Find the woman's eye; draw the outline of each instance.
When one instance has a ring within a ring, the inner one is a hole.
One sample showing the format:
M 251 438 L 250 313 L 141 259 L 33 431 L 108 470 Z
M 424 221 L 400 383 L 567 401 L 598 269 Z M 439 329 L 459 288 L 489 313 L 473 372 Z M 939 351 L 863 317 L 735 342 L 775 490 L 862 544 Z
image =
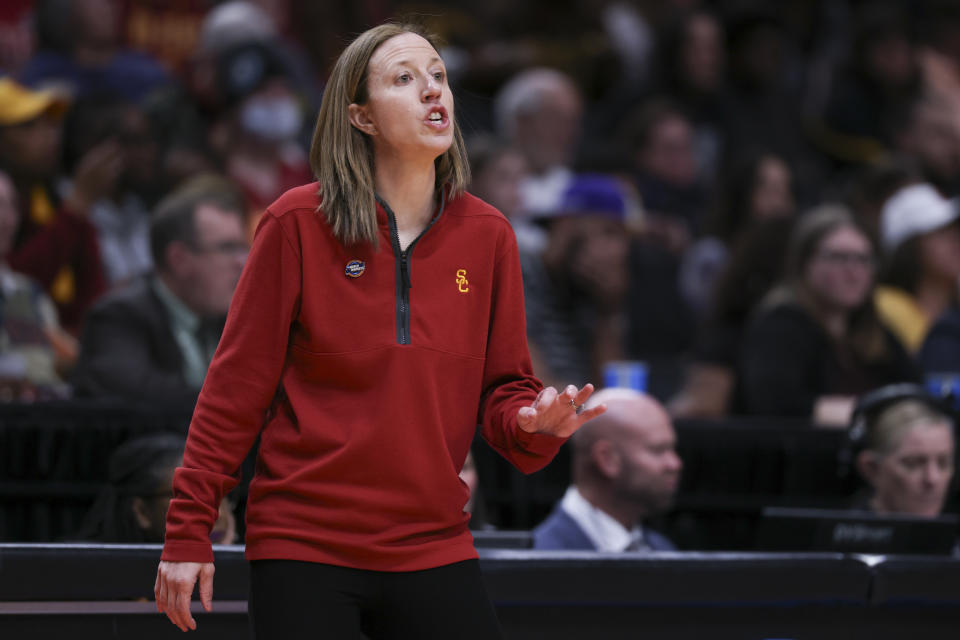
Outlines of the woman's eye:
M 399 76 L 398 81 L 403 82 L 408 82 L 411 78 L 410 74 L 404 73 Z
M 921 459 L 915 458 L 906 458 L 902 460 L 903 467 L 909 470 L 913 471 L 923 467 L 925 461 Z
M 434 72 L 434 77 L 438 82 L 442 82 L 442 81 L 444 77 L 444 73 L 442 72 Z

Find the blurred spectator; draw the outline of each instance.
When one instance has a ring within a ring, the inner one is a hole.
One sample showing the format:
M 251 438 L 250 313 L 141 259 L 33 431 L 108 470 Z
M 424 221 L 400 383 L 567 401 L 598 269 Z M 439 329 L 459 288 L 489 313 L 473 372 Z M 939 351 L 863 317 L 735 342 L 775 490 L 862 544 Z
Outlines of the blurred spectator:
M 90 152 L 100 146 L 113 149 L 120 160 L 113 165 L 116 171 L 105 176 L 101 197 L 90 205 L 89 218 L 97 230 L 103 267 L 111 288 L 126 283 L 147 272 L 152 268 L 149 245 L 150 208 L 156 204 L 159 195 L 155 178 L 157 170 L 157 143 L 153 138 L 150 126 L 142 109 L 126 101 L 107 96 L 90 96 L 75 103 L 67 117 L 65 129 L 64 159 L 67 170 L 72 170 Z
M 626 304 L 627 318 L 626 352 L 629 357 L 646 361 L 650 372 L 648 391 L 658 398 L 668 398 L 677 388 L 681 374 L 680 359 L 692 343 L 693 312 L 681 293 L 681 261 L 699 224 L 706 202 L 706 192 L 698 181 L 691 123 L 685 115 L 670 103 L 654 100 L 642 106 L 625 125 L 623 135 L 630 154 L 630 167 L 643 209 L 631 247 L 629 262 L 630 286 Z
M 492 205 L 512 221 L 520 214 L 522 206 L 521 185 L 527 175 L 527 162 L 520 152 L 495 138 L 487 136 L 470 138 L 467 145 L 471 174 L 470 192 Z
M 819 195 L 812 193 L 821 186 L 822 174 L 821 161 L 807 141 L 800 111 L 801 103 L 797 88 L 796 75 L 790 73 L 791 58 L 796 52 L 796 43 L 782 21 L 783 17 L 770 6 L 760 7 L 753 3 L 752 7 L 733 14 L 727 21 L 728 91 L 724 92 L 723 107 L 723 160 L 759 149 L 769 150 L 785 158 L 794 169 L 794 187 L 801 202 L 816 200 Z
M 693 129 L 693 143 L 698 179 L 702 184 L 711 184 L 718 170 L 720 150 L 722 146 L 722 93 L 725 87 L 726 53 L 724 46 L 724 28 L 716 16 L 703 8 L 679 15 L 667 28 L 659 40 L 657 53 L 659 77 L 656 84 L 658 92 L 681 107 L 690 119 Z
M 619 173 L 623 168 L 623 151 L 619 133 L 624 117 L 649 91 L 658 67 L 655 50 L 657 41 L 655 15 L 649 2 L 644 6 L 628 0 L 601 0 L 594 2 L 573 0 L 569 17 L 575 34 L 555 34 L 564 42 L 562 46 L 581 58 L 575 65 L 560 65 L 556 67 L 569 71 L 582 91 L 585 99 L 582 135 L 577 149 L 576 170 L 583 172 Z M 571 36 L 580 39 L 581 50 L 570 48 Z
M 630 389 L 608 388 L 595 393 L 587 402 L 588 408 L 603 402 L 607 405 L 606 413 L 585 424 L 572 438 L 572 485 L 547 519 L 533 530 L 534 548 L 540 550 L 595 550 L 609 552 L 636 551 L 675 551 L 674 545 L 661 534 L 643 525 L 643 521 L 670 509 L 679 483 L 682 463 L 675 451 L 676 435 L 667 412 L 651 397 Z
M 680 287 L 688 304 L 701 315 L 710 305 L 717 279 L 728 259 L 729 252 L 739 239 L 760 221 L 776 218 L 793 218 L 796 205 L 791 168 L 784 158 L 772 153 L 758 153 L 746 156 L 731 169 L 719 188 L 718 204 L 705 223 L 704 236 L 697 240 L 684 255 L 681 271 Z
M 794 190 L 793 171 L 787 159 L 773 152 L 760 152 L 746 154 L 734 163 L 724 177 L 719 204 L 705 229 L 708 234 L 718 238 L 728 246 L 732 246 L 741 234 L 757 221 L 794 216 L 796 206 L 796 196 Z
M 171 188 L 192 175 L 221 166 L 242 188 L 254 218 L 285 189 L 313 180 L 302 144 L 304 124 L 300 95 L 291 82 L 289 70 L 274 44 L 253 40 L 221 50 L 199 50 L 183 85 L 174 85 L 152 95 L 146 107 L 155 128 L 155 136 L 162 146 L 160 150 L 161 182 Z
M 625 325 L 624 348 L 627 359 L 645 361 L 648 372 L 646 391 L 662 401 L 674 394 L 681 383 L 683 361 L 693 343 L 696 320 L 693 312 L 680 292 L 680 258 L 655 241 L 642 235 L 630 238 L 627 266 L 627 278 L 628 288 L 624 298 Z
M 515 75 L 497 93 L 494 104 L 498 134 L 525 157 L 530 173 L 521 186 L 524 213 L 530 215 L 547 213 L 555 210 L 573 175 L 571 169 L 575 151 L 581 135 L 583 105 L 579 90 L 570 77 L 556 70 L 544 68 L 532 68 Z
M 21 225 L 8 261 L 12 268 L 36 279 L 48 293 L 56 305 L 63 326 L 72 333 L 78 333 L 83 314 L 88 307 L 106 288 L 95 227 L 87 219 L 91 204 L 100 198 L 121 167 L 122 157 L 115 144 L 101 144 L 87 152 L 78 163 L 66 196 L 62 199 L 56 183 L 61 180 L 59 157 L 61 149 L 62 115 L 67 107 L 67 103 L 50 92 L 28 90 L 7 77 L 0 80 L 0 166 L 12 179 L 20 197 Z
M 108 470 L 109 482 L 100 492 L 96 501 L 84 518 L 80 530 L 75 537 L 80 541 L 107 543 L 163 543 L 166 515 L 172 496 L 172 482 L 175 469 L 182 464 L 185 442 L 182 436 L 171 434 L 157 434 L 132 439 L 119 446 L 110 457 Z M 236 523 L 228 497 L 224 498 L 210 536 L 214 544 L 234 544 L 236 540 Z
M 669 411 L 676 418 L 718 418 L 743 412 L 742 394 L 737 374 L 744 331 L 760 302 L 783 276 L 788 241 L 794 222 L 792 218 L 772 217 L 757 220 L 743 228 L 733 243 L 730 254 L 716 280 L 709 308 L 697 332 L 691 360 L 686 369 L 682 389 L 670 400 Z
M 325 77 L 318 76 L 300 45 L 300 41 L 287 35 L 291 15 L 293 8 L 288 0 L 229 0 L 215 5 L 204 18 L 197 46 L 200 55 L 218 56 L 222 53 L 243 44 L 260 43 L 270 48 L 276 54 L 289 74 L 298 92 L 308 103 L 311 111 L 319 108 L 321 94 L 319 90 L 320 83 Z M 314 33 L 310 33 L 311 39 L 318 36 Z
M 952 0 L 932 0 L 921 5 L 921 29 L 924 39 L 918 43 L 918 61 L 923 74 L 925 91 L 938 102 L 943 104 L 942 115 L 946 115 L 950 121 L 954 140 L 960 131 L 960 7 Z M 932 178 L 928 178 L 949 195 L 960 195 L 959 187 L 960 177 L 955 175 L 955 183 L 950 190 Z
M 205 51 L 218 53 L 244 43 L 272 41 L 278 37 L 277 27 L 272 16 L 259 3 L 239 0 L 233 0 L 220 3 L 212 7 L 203 20 L 197 45 Z
M 58 87 L 77 98 L 94 93 L 111 93 L 122 96 L 132 102 L 140 102 L 154 89 L 168 81 L 168 74 L 157 62 L 145 54 L 121 48 L 116 0 L 37 0 L 35 11 L 37 53 L 25 65 L 20 77 L 24 84 L 33 87 Z
M 953 104 L 939 96 L 929 96 L 914 101 L 904 111 L 904 121 L 898 125 L 895 131 L 897 149 L 917 163 L 924 179 L 936 186 L 941 192 L 953 196 L 960 196 L 960 122 Z
M 154 136 L 159 145 L 159 173 L 155 179 L 163 191 L 175 188 L 181 182 L 200 173 L 215 171 L 221 163 L 211 145 L 210 130 L 214 121 L 225 109 L 230 100 L 228 95 L 235 57 L 225 54 L 219 59 L 212 54 L 198 52 L 179 81 L 170 83 L 153 92 L 143 104 L 154 131 Z M 243 80 L 243 63 L 239 63 L 242 70 L 235 74 Z
M 623 306 L 628 284 L 627 262 L 629 243 L 624 224 L 627 202 L 620 184 L 609 176 L 585 175 L 572 179 L 554 214 L 540 219 L 547 230 L 547 244 L 542 253 L 521 249 L 528 338 L 535 371 L 544 383 L 557 385 L 561 379 L 579 385 L 599 378 L 600 368 L 605 361 L 622 359 L 625 327 Z
M 878 288 L 875 301 L 879 315 L 912 353 L 920 349 L 932 324 L 960 301 L 960 214 L 958 202 L 945 199 L 930 184 L 915 184 L 899 189 L 884 205 L 881 221 L 881 236 L 887 256 L 883 277 L 884 286 Z
M 843 201 L 850 208 L 857 219 L 879 243 L 882 210 L 885 203 L 891 196 L 905 186 L 920 181 L 919 170 L 911 159 L 906 157 L 896 157 L 885 161 L 863 167 L 853 173 L 843 190 Z
M 55 308 L 52 302 L 35 281 L 12 270 L 6 261 L 18 228 L 20 216 L 15 188 L 10 177 L 0 170 L 0 399 L 7 401 L 41 399 L 67 395 L 62 376 L 75 360 L 77 351 L 76 341 L 60 327 Z
M 872 301 L 875 255 L 869 236 L 859 228 L 847 210 L 837 206 L 827 205 L 803 215 L 791 235 L 784 281 L 767 295 L 745 334 L 740 369 L 746 413 L 763 415 L 805 417 L 827 426 L 847 423 L 855 396 L 885 384 L 916 380 L 919 373 L 901 345 L 876 317 Z
M 958 71 L 960 71 L 960 7 L 952 0 L 928 0 L 921 9 L 920 32 L 923 36 L 918 44 L 920 62 L 927 85 L 937 93 L 950 94 L 960 90 Z
M 818 138 L 821 148 L 841 164 L 866 164 L 878 160 L 893 147 L 894 137 L 891 127 L 899 112 L 919 97 L 922 86 L 916 51 L 907 17 L 895 3 L 889 2 L 861 3 L 849 66 L 843 73 L 837 74 L 831 96 L 827 104 Z
M 417 5 L 432 31 L 440 33 L 443 40 L 450 44 L 442 52 L 448 71 L 457 84 L 487 93 L 490 88 L 502 85 L 504 79 L 524 69 L 546 67 L 558 70 L 572 78 L 591 102 L 642 84 L 648 72 L 650 51 L 653 44 L 653 32 L 648 23 L 648 8 L 631 1 L 617 0 L 555 0 L 551 3 L 494 1 L 481 3 L 436 1 Z M 592 122 L 601 130 L 606 122 Z
M 272 17 L 252 2 L 224 2 L 213 9 L 204 17 L 188 61 L 178 79 L 153 92 L 146 101 L 145 108 L 155 129 L 155 136 L 160 144 L 160 183 L 168 190 L 197 173 L 218 170 L 222 165 L 222 151 L 229 133 L 226 126 L 214 127 L 243 98 L 258 88 L 266 78 L 294 70 L 298 92 L 313 96 L 313 78 L 293 61 L 287 47 L 277 39 L 277 27 Z
M 467 148 L 471 170 L 470 192 L 493 205 L 510 220 L 518 239 L 518 246 L 537 249 L 545 243 L 543 227 L 523 216 L 522 185 L 528 176 L 527 161 L 520 152 L 499 140 L 489 136 L 476 136 L 467 141 Z
M 151 247 L 156 273 L 108 295 L 92 309 L 84 325 L 80 356 L 74 377 L 75 392 L 80 395 L 119 397 L 137 401 L 190 404 L 194 403 L 221 334 L 226 314 L 249 249 L 240 199 L 228 184 L 218 178 L 201 176 L 183 186 L 158 204 L 151 223 Z
M 955 426 L 953 417 L 919 386 L 914 395 L 903 394 L 881 404 L 864 416 L 862 425 L 855 424 L 853 428 L 863 430 L 858 437 L 860 450 L 856 457 L 856 467 L 870 487 L 870 492 L 857 499 L 857 507 L 880 514 L 906 514 L 928 517 L 940 516 L 947 498 L 954 472 L 955 450 Z M 881 389 L 874 393 L 896 392 L 901 385 Z
M 706 193 L 698 179 L 692 124 L 675 105 L 661 101 L 652 101 L 641 107 L 625 124 L 624 137 L 629 149 L 631 168 L 644 209 L 643 228 L 644 234 L 676 254 L 680 254 L 688 248 L 692 236 L 698 229 L 706 203 Z
M 282 59 L 273 48 L 261 43 L 248 43 L 227 51 L 230 68 L 226 95 L 229 100 L 221 117 L 214 122 L 211 137 L 213 148 L 222 160 L 227 176 L 240 187 L 247 201 L 250 236 L 265 208 L 287 190 L 314 180 L 302 141 L 304 120 L 301 102 Z
M 587 31 L 584 35 L 584 39 L 590 41 L 605 41 L 611 52 L 602 52 L 598 57 L 599 64 L 608 64 L 609 59 L 614 59 L 617 66 L 617 75 L 608 81 L 616 89 L 639 84 L 646 82 L 649 71 L 651 52 L 655 43 L 655 37 L 646 11 L 635 3 L 625 0 L 602 0 L 598 2 L 581 4 L 581 13 L 597 15 L 602 29 L 601 37 Z M 599 97 L 610 90 L 601 84 L 594 89 Z M 596 69 L 588 69 L 588 74 L 595 77 L 587 79 L 596 82 Z

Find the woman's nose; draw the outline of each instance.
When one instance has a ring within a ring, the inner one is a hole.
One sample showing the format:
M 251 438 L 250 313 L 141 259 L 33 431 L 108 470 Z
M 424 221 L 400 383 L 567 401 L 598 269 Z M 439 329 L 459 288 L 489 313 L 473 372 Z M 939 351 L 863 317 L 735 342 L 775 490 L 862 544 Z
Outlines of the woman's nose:
M 432 76 L 427 75 L 425 79 L 422 94 L 424 100 L 429 100 L 439 98 L 442 90 L 440 83 Z
M 935 486 L 942 482 L 945 472 L 941 468 L 936 461 L 932 461 L 924 467 L 924 481 L 931 486 Z

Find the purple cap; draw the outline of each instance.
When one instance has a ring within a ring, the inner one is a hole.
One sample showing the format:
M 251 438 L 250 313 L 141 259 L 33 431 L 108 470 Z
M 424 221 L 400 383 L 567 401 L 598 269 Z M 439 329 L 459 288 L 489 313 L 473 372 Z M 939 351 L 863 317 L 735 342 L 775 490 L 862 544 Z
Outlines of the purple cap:
M 598 215 L 623 220 L 627 211 L 627 197 L 619 181 L 609 176 L 600 174 L 584 174 L 575 177 L 571 180 L 561 197 L 557 209 L 550 217 L 557 217 L 571 215 Z

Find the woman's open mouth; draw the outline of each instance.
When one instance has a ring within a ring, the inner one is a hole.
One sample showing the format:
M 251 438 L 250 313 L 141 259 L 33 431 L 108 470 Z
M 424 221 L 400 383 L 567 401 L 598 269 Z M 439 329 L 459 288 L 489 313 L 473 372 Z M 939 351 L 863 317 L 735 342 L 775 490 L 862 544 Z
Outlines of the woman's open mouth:
M 446 110 L 442 107 L 436 107 L 430 111 L 426 119 L 426 123 L 433 128 L 440 130 L 446 129 L 449 125 L 449 119 Z

